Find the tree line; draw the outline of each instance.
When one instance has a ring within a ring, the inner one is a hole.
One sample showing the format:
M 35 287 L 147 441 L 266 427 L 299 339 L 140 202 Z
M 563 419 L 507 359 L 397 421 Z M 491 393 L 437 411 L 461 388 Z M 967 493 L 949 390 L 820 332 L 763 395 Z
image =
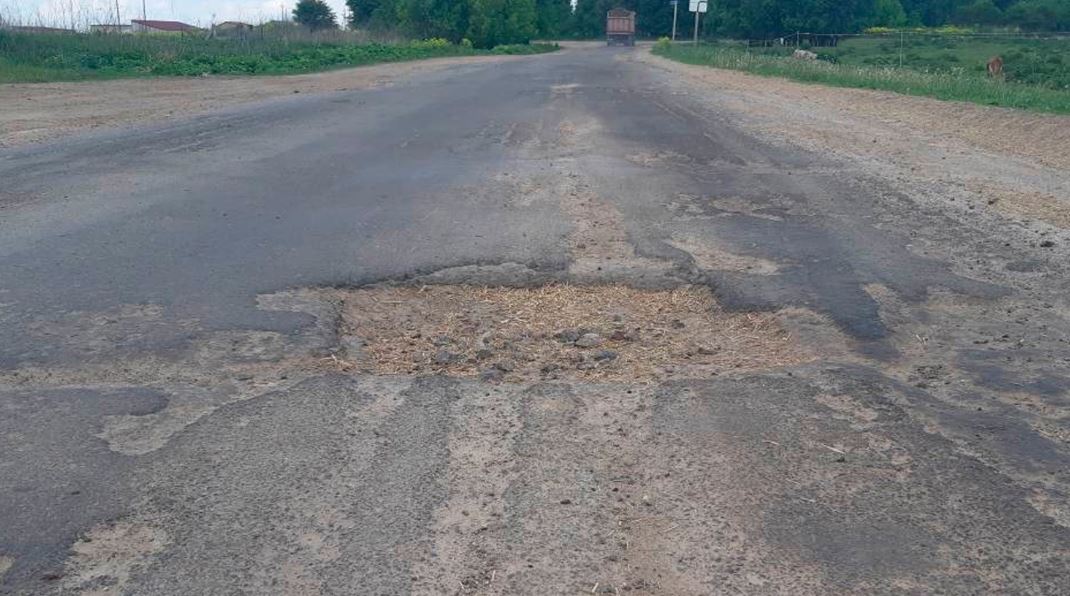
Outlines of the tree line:
M 706 29 L 708 33 L 752 38 L 780 36 L 799 31 L 817 33 L 854 33 L 869 27 L 938 27 L 948 25 L 1016 28 L 1027 31 L 1070 31 L 1070 0 L 711 0 L 710 13 Z
M 668 0 L 576 0 L 574 8 L 570 0 L 346 0 L 348 27 L 393 31 L 417 38 L 442 38 L 458 43 L 466 39 L 478 47 L 527 42 L 532 39 L 599 38 L 605 35 L 606 12 L 612 8 L 625 8 L 637 12 L 637 34 L 642 37 L 659 37 L 671 34 L 673 8 Z M 869 27 L 932 27 L 950 25 L 1017 28 L 1028 31 L 1070 31 L 1070 0 L 709 0 L 709 11 L 704 15 L 703 35 L 748 38 L 764 38 L 788 35 L 797 31 L 816 33 L 853 33 Z M 323 0 L 301 0 L 294 11 L 294 19 L 313 28 L 337 25 L 335 15 Z M 688 11 L 688 0 L 679 0 L 679 33 L 685 36 L 691 31 L 692 16 Z

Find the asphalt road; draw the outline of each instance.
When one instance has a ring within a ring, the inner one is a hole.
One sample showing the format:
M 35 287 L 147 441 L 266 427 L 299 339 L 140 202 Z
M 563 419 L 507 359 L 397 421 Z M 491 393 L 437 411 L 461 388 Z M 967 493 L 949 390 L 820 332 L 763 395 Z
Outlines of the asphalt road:
M 505 62 L 457 66 L 383 88 L 272 100 L 195 118 L 0 151 L 0 592 L 172 594 L 635 593 L 1066 593 L 1070 584 L 1068 266 L 1032 244 L 969 227 L 825 156 L 770 143 L 747 132 L 695 90 L 617 49 L 592 48 Z M 707 378 L 674 378 L 656 384 L 555 381 L 493 385 L 466 378 L 353 375 L 291 365 L 341 351 L 337 311 L 320 289 L 390 282 L 534 285 L 556 281 L 667 286 L 704 283 L 730 310 L 777 312 L 816 355 L 809 364 Z M 561 198 L 579 189 L 598 199 L 609 220 L 605 246 L 575 247 L 567 238 L 589 213 Z M 711 255 L 688 246 L 719 246 Z

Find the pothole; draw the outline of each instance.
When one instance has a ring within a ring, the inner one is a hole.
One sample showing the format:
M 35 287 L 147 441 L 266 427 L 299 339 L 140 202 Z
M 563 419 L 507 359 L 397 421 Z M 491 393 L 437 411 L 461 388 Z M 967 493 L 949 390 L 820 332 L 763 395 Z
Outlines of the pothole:
M 779 322 L 775 313 L 730 313 L 721 308 L 707 287 L 687 286 L 666 290 L 646 290 L 617 285 L 576 286 L 551 285 L 534 288 L 479 287 L 463 285 L 439 285 L 418 287 L 373 287 L 339 292 L 348 355 L 341 365 L 353 372 L 414 375 L 439 374 L 515 382 L 561 378 L 619 381 L 652 381 L 684 377 L 705 377 L 730 371 L 748 371 L 801 364 L 817 356 L 801 345 Z

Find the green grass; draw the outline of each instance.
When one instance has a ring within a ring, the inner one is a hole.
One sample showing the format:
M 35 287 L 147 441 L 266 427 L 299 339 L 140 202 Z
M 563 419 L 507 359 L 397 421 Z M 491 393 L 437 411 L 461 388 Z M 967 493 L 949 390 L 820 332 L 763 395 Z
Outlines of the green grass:
M 899 68 L 898 39 L 857 39 L 835 48 L 814 48 L 823 59 L 814 62 L 790 58 L 790 50 L 785 48 L 752 50 L 736 44 L 703 44 L 696 46 L 657 43 L 654 53 L 680 62 L 743 71 L 765 76 L 783 77 L 798 81 L 844 87 L 864 88 L 990 105 L 1070 115 L 1070 90 L 1061 83 L 1064 70 L 1028 77 L 1021 75 L 1009 53 L 1002 54 L 1007 62 L 1008 81 L 988 79 L 984 67 L 994 48 L 983 44 L 972 46 L 963 42 L 953 51 L 949 48 L 931 48 L 923 53 L 919 47 L 914 48 L 915 57 L 907 64 L 904 51 L 904 68 Z M 895 46 L 893 54 L 881 42 Z M 982 58 L 981 67 L 972 64 Z M 885 62 L 873 62 L 875 56 Z
M 501 46 L 492 50 L 479 50 L 438 40 L 429 40 L 394 44 L 335 41 L 294 41 L 282 39 L 222 40 L 188 36 L 103 35 L 67 35 L 15 33 L 0 31 L 0 83 L 103 79 L 146 76 L 250 75 L 303 73 L 344 67 L 441 57 L 495 54 L 530 54 L 557 50 L 555 45 L 541 44 Z
M 1004 58 L 1007 82 L 1030 84 L 1053 89 L 1070 90 L 1070 39 L 1019 39 L 997 36 L 977 38 L 921 36 L 906 36 L 900 50 L 900 39 L 894 35 L 889 37 L 847 39 L 834 48 L 815 48 L 822 59 L 853 66 L 898 66 L 901 58 L 904 67 L 927 72 L 962 72 L 985 76 L 987 61 L 995 55 Z

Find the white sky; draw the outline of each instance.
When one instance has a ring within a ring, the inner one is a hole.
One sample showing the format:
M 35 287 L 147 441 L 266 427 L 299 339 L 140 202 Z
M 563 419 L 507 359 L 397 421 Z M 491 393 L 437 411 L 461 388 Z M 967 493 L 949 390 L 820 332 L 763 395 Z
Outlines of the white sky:
M 296 0 L 145 0 L 146 10 L 149 19 L 182 21 L 194 25 L 203 26 L 227 20 L 237 20 L 254 23 L 281 18 L 280 14 L 284 12 L 288 20 Z M 92 23 L 114 22 L 115 0 L 0 0 L 0 15 L 16 23 L 70 27 L 72 22 L 79 28 Z M 141 18 L 142 0 L 118 0 L 123 23 L 128 23 L 131 18 Z M 344 0 L 326 0 L 334 9 L 337 16 L 341 18 L 345 4 Z

